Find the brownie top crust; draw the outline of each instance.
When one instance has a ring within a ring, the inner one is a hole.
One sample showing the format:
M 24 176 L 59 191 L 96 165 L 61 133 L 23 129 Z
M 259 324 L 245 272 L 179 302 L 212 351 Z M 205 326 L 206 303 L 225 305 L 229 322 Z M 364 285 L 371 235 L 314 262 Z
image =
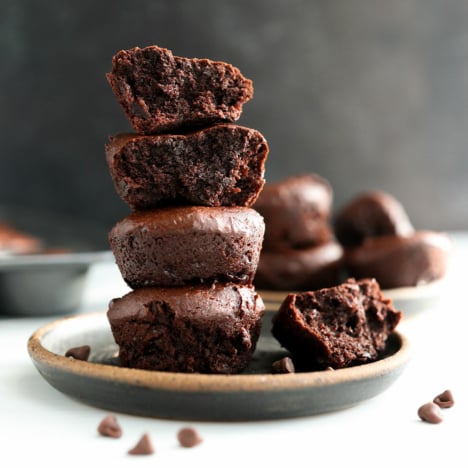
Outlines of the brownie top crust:
M 186 207 L 172 207 L 146 211 L 138 211 L 131 214 L 117 223 L 111 230 L 111 235 L 119 237 L 136 229 L 141 232 L 147 231 L 154 235 L 160 236 L 201 232 L 206 233 L 210 232 L 217 233 L 240 233 L 251 234 L 259 231 L 263 236 L 264 226 L 262 217 L 254 209 L 243 207 L 198 207 L 188 206 Z
M 367 238 L 385 235 L 407 236 L 413 233 L 414 229 L 406 212 L 402 204 L 392 195 L 382 191 L 368 191 L 357 196 L 346 205 L 336 214 L 335 221 L 335 235 L 342 245 L 347 247 L 361 244 Z
M 261 298 L 252 287 L 232 284 L 215 283 L 210 285 L 204 285 L 177 287 L 140 288 L 129 293 L 121 298 L 114 299 L 109 303 L 108 317 L 111 322 L 122 320 L 141 320 L 146 319 L 151 310 L 150 304 L 161 301 L 167 304 L 181 316 L 187 314 L 192 320 L 204 323 L 209 321 L 215 324 L 219 322 L 223 323 L 229 318 L 242 319 L 244 315 L 255 314 L 263 315 L 264 305 Z
M 142 48 L 137 47 L 127 50 L 121 50 L 113 58 L 111 72 L 106 75 L 108 81 L 119 102 L 136 131 L 144 134 L 161 133 L 225 121 L 234 122 L 240 117 L 243 104 L 253 97 L 253 88 L 252 81 L 244 77 L 239 69 L 227 63 L 205 59 L 180 57 L 173 55 L 170 50 L 156 46 L 149 46 Z
M 253 207 L 264 216 L 266 227 L 265 239 L 263 247 L 267 250 L 277 250 L 285 247 L 302 248 L 326 242 L 332 239 L 332 229 L 327 223 L 331 208 L 333 195 L 331 185 L 323 178 L 315 174 L 304 174 L 287 178 L 282 180 L 266 184 Z

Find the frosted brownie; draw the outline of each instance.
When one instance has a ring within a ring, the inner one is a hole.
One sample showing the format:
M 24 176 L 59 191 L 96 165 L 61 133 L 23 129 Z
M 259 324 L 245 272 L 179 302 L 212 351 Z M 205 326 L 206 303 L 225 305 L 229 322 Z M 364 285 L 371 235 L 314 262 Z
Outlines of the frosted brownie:
M 243 207 L 196 207 L 188 206 L 136 212 L 119 221 L 111 230 L 109 234 L 110 245 L 123 278 L 132 289 L 147 286 L 173 286 L 218 281 L 227 281 L 242 284 L 251 284 L 257 267 L 264 233 L 264 220 L 254 209 Z
M 260 333 L 264 307 L 262 300 L 252 287 L 219 283 L 212 285 L 165 288 L 141 288 L 111 301 L 107 314 L 114 338 L 119 347 L 119 357 L 122 365 L 128 367 L 164 371 L 232 374 L 241 372 L 250 362 Z

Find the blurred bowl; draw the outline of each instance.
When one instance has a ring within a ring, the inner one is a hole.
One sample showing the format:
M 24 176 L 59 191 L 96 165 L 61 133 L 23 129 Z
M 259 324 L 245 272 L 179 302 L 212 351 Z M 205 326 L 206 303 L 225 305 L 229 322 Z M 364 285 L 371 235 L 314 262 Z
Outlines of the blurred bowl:
M 13 316 L 31 316 L 64 315 L 75 311 L 80 306 L 84 287 L 89 269 L 93 264 L 113 261 L 113 256 L 108 247 L 107 240 L 107 229 L 79 219 L 50 213 L 45 213 L 14 207 L 0 207 L 0 222 L 9 225 L 22 232 L 37 238 L 41 241 L 42 249 L 39 253 L 17 255 L 13 254 L 4 254 L 0 256 L 0 315 Z

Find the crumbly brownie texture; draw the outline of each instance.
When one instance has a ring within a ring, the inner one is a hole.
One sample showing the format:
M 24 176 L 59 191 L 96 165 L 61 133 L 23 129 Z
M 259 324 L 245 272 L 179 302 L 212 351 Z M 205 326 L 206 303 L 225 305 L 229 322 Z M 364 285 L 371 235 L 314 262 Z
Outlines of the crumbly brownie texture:
M 451 241 L 447 234 L 428 231 L 417 231 L 412 235 L 407 237 L 389 236 L 383 236 L 367 239 L 362 245 L 345 250 L 344 263 L 349 275 L 358 278 L 372 277 L 376 278 L 382 288 L 386 289 L 407 286 L 416 286 L 425 284 L 444 277 L 447 273 Z
M 254 281 L 255 286 L 259 289 L 293 291 L 312 290 L 337 285 L 340 281 L 342 267 L 343 251 L 340 245 L 334 241 L 328 243 L 300 250 L 287 249 L 280 251 L 262 251 Z
M 328 181 L 315 174 L 306 174 L 287 178 L 277 182 L 266 184 L 253 207 L 265 218 L 266 229 L 263 247 L 266 250 L 276 250 L 284 248 L 302 248 L 327 242 L 332 239 L 333 233 L 328 221 L 332 203 L 332 189 Z
M 265 227 L 263 219 L 253 208 L 237 207 L 176 207 L 142 212 L 136 212 L 118 222 L 110 232 L 109 237 L 110 244 L 122 276 L 132 289 L 148 286 L 173 286 L 216 281 L 230 281 L 241 284 L 250 284 L 253 279 L 258 263 Z
M 106 75 L 112 89 L 133 127 L 138 133 L 145 134 L 163 133 L 208 125 L 222 121 L 234 122 L 240 117 L 243 104 L 253 97 L 253 88 L 251 80 L 246 79 L 237 68 L 229 64 L 205 59 L 175 57 L 170 50 L 154 46 L 142 48 L 136 47 L 132 49 L 119 51 L 113 58 L 111 72 Z
M 340 243 L 346 247 L 355 246 L 361 244 L 368 238 L 387 235 L 404 236 L 410 235 L 415 231 L 406 212 L 400 202 L 391 195 L 385 192 L 379 191 L 370 191 L 359 195 L 337 213 L 334 224 L 335 230 L 335 234 Z
M 402 313 L 394 308 L 391 300 L 383 298 L 378 282 L 372 279 L 357 280 L 349 279 L 347 281 L 335 287 L 297 294 L 292 293 L 287 296 L 273 319 L 272 333 L 285 349 L 290 351 L 296 366 L 302 370 L 317 370 L 331 367 L 335 369 L 353 366 L 370 362 L 376 360 L 385 348 L 387 338 L 400 321 Z
M 132 134 L 121 134 L 111 138 L 106 148 L 107 163 L 117 192 L 122 199 L 134 209 L 145 209 L 168 205 L 239 206 L 251 206 L 257 198 L 264 185 L 264 167 L 268 152 L 268 145 L 261 133 L 255 130 L 231 124 L 221 124 L 183 135 L 161 135 L 143 136 Z
M 142 288 L 131 292 L 121 298 L 111 301 L 107 314 L 115 340 L 118 345 L 121 364 L 127 367 L 162 371 L 212 373 L 228 374 L 241 372 L 248 364 L 255 349 L 261 327 L 261 320 L 264 313 L 264 303 L 252 287 L 217 283 L 210 286 L 204 285 L 176 288 Z

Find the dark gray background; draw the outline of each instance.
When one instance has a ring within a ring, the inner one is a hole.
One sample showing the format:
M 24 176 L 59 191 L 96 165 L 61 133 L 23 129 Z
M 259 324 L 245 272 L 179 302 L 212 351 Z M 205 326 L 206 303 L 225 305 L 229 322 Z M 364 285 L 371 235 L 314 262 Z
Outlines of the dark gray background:
M 468 2 L 461 0 L 341 0 L 203 1 L 152 0 L 144 1 L 112 0 L 48 1 L 0 0 L 0 204 L 23 206 L 84 217 L 108 228 L 130 211 L 115 193 L 105 163 L 104 148 L 108 135 L 131 129 L 104 78 L 110 69 L 112 56 L 120 49 L 155 44 L 172 49 L 175 55 L 209 58 L 231 62 L 254 82 L 255 96 L 245 107 L 239 123 L 262 131 L 271 146 L 266 175 L 268 182 L 302 172 L 316 172 L 329 180 L 334 189 L 335 210 L 361 190 L 379 188 L 394 194 L 404 205 L 417 228 L 468 229 L 468 157 Z

